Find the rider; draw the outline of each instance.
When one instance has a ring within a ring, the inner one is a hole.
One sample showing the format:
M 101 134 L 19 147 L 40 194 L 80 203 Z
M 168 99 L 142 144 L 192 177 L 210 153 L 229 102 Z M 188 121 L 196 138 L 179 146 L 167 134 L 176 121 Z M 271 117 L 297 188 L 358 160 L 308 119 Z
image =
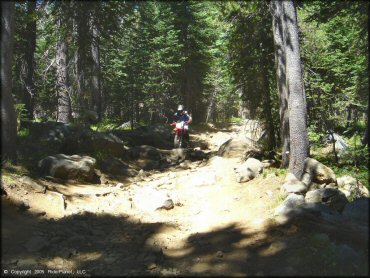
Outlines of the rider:
M 185 138 L 188 143 L 189 141 L 189 134 L 188 123 L 189 125 L 192 121 L 192 117 L 188 114 L 188 112 L 184 110 L 184 106 L 183 105 L 179 105 L 176 113 L 175 114 L 176 120 L 177 122 L 182 121 L 184 121 L 186 125 L 186 130 L 187 130 Z

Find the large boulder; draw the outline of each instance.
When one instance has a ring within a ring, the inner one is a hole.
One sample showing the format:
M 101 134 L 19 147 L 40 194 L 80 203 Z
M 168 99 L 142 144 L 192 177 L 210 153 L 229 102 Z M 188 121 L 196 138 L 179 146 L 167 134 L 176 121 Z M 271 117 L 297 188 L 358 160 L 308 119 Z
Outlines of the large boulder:
M 369 197 L 369 190 L 356 179 L 350 176 L 342 176 L 337 179 L 338 189 L 343 192 L 346 196 L 348 198 L 350 197 L 356 199 L 356 198 L 365 197 Z
M 126 163 L 117 158 L 112 157 L 107 159 L 106 159 L 100 163 L 101 165 L 101 170 L 105 172 L 110 174 L 128 176 L 132 177 L 138 175 L 138 171 L 132 168 Z
M 75 132 L 79 128 L 71 124 L 68 124 L 56 122 L 48 122 L 40 123 L 34 122 L 29 125 L 30 134 L 33 138 L 43 142 L 51 143 L 55 144 L 62 143 Z
M 53 156 L 49 156 L 39 161 L 38 165 L 43 172 L 56 178 L 65 179 L 75 179 L 84 180 L 90 182 L 95 181 L 96 177 L 95 171 L 96 161 L 93 157 L 85 156 L 74 155 L 70 156 L 63 154 L 58 154 Z
M 94 132 L 93 130 L 86 128 L 81 128 L 75 132 L 70 136 L 65 141 L 63 145 L 60 150 L 64 153 L 69 154 L 74 154 L 76 153 L 94 155 L 92 156 L 101 155 L 109 155 L 117 157 L 123 157 L 125 153 L 125 149 L 124 142 L 119 138 L 112 133 L 107 132 L 107 133 Z
M 156 148 L 148 145 L 140 145 L 142 146 L 137 146 L 130 148 L 129 152 L 132 159 L 143 159 L 160 160 L 162 157 L 161 151 Z
M 344 217 L 353 221 L 359 221 L 364 222 L 368 224 L 369 222 L 369 198 L 360 198 L 358 199 L 357 199 L 352 202 L 347 203 L 344 208 L 342 213 Z
M 310 180 L 319 184 L 325 184 L 336 183 L 336 178 L 335 174 L 332 169 L 331 169 L 318 161 L 312 158 L 306 158 L 304 162 L 304 174 L 302 178 L 302 180 L 306 180 L 306 183 Z M 309 174 L 309 178 L 305 179 L 305 175 Z
M 246 182 L 251 180 L 258 176 L 263 170 L 263 164 L 258 160 L 254 158 L 248 158 L 241 166 L 235 169 L 236 178 L 239 183 Z
M 342 192 L 335 188 L 321 188 L 323 189 L 318 189 L 310 191 L 307 192 L 305 196 L 305 201 L 308 203 L 322 203 L 337 211 L 341 212 L 344 208 L 348 201 L 344 194 Z
M 113 131 L 114 134 L 126 142 L 127 142 L 129 146 L 149 145 L 157 148 L 166 149 L 171 149 L 173 146 L 173 135 L 171 131 L 172 128 L 168 125 L 154 125 L 152 126 L 143 126 L 139 127 L 134 130 L 119 130 Z
M 217 154 L 222 157 L 231 158 L 241 158 L 246 151 L 250 148 L 250 144 L 245 140 L 241 139 L 229 139 L 224 143 L 220 146 Z

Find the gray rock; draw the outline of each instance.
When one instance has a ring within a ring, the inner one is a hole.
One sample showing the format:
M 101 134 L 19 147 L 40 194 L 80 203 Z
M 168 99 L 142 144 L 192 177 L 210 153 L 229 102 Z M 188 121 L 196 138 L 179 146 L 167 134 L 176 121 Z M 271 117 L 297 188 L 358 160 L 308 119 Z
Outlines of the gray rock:
M 262 163 L 264 168 L 268 168 L 273 167 L 276 165 L 276 161 L 272 159 L 268 159 L 270 160 L 264 160 L 260 162 Z
M 345 194 L 347 198 L 350 197 L 355 198 L 353 199 L 364 197 L 369 197 L 369 190 L 364 186 L 356 179 L 350 176 L 342 176 L 337 179 L 338 188 Z
M 169 210 L 174 208 L 174 204 L 172 200 L 173 199 L 169 199 L 165 200 L 162 206 L 157 209 L 164 209 Z
M 101 169 L 106 172 L 117 175 L 121 175 L 133 177 L 137 175 L 138 175 L 138 171 L 132 168 L 127 164 L 121 161 L 120 159 L 111 157 L 105 160 L 101 163 Z
M 332 169 L 329 168 L 323 164 L 314 159 L 310 158 L 306 158 L 304 164 L 304 172 L 309 174 L 311 177 L 311 181 L 316 183 L 323 184 L 336 183 L 336 178 L 335 174 Z
M 360 198 L 346 204 L 344 208 L 342 213 L 344 217 L 353 221 L 360 221 L 366 223 L 370 222 L 369 221 L 369 198 Z
M 237 157 L 242 157 L 245 152 L 249 147 L 250 149 L 250 143 L 245 140 L 241 139 L 229 139 L 229 140 L 222 144 L 219 149 L 217 154 L 222 157 L 230 158 Z
M 281 205 L 278 206 L 275 210 L 275 215 L 286 215 L 293 210 L 298 207 L 299 207 L 306 202 L 305 201 L 304 196 L 291 193 L 288 196 Z
M 258 176 L 263 171 L 263 167 L 262 163 L 258 160 L 253 158 L 248 158 L 241 166 L 236 169 L 235 170 L 236 178 L 239 183 L 244 182 L 246 182 Z
M 74 155 L 70 156 L 62 154 L 58 154 L 53 156 L 49 156 L 39 161 L 38 165 L 44 173 L 46 173 L 56 178 L 67 179 L 81 179 L 87 181 L 94 181 L 95 177 L 95 171 L 96 161 L 93 157 Z
M 294 193 L 299 194 L 307 192 L 308 188 L 307 188 L 306 184 L 298 180 L 292 181 L 294 180 L 291 180 L 286 182 L 281 186 L 289 193 Z
M 338 189 L 332 188 L 322 188 L 324 189 L 319 189 L 307 192 L 305 198 L 306 202 L 309 203 L 322 203 L 337 211 L 341 212 L 344 208 L 348 201 L 344 194 L 340 191 Z
M 327 144 L 328 143 L 333 143 L 333 138 L 334 136 L 335 148 L 336 152 L 338 152 L 338 157 L 340 157 L 347 153 L 348 148 L 349 146 L 345 141 L 339 134 L 335 133 L 334 132 L 332 137 L 331 134 L 327 134 L 326 137 Z
M 309 188 L 309 186 L 304 182 L 297 179 L 295 175 L 291 173 L 288 173 L 282 186 L 283 189 L 289 193 L 303 194 L 307 192 Z

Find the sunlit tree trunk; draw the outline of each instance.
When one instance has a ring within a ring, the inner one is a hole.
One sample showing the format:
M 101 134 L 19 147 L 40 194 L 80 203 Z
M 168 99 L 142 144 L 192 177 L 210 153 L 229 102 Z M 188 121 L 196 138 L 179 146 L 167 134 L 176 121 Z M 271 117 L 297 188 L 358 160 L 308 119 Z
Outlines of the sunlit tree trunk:
M 280 115 L 280 134 L 282 146 L 282 155 L 281 168 L 287 168 L 289 164 L 290 139 L 289 136 L 289 116 L 288 103 L 289 93 L 286 84 L 286 66 L 285 51 L 283 33 L 284 28 L 283 24 L 284 22 L 282 19 L 282 6 L 283 2 L 279 0 L 271 1 L 271 5 L 273 16 L 273 33 L 275 48 L 275 55 L 276 75 L 280 105 L 279 113 Z
M 302 76 L 300 52 L 298 34 L 298 30 L 296 8 L 292 0 L 283 1 L 283 17 L 285 29 L 284 36 L 286 59 L 287 85 L 289 92 L 289 115 L 290 137 L 290 152 L 289 171 L 300 179 L 303 173 L 304 161 L 309 155 L 309 144 L 306 123 L 307 116 L 305 95 Z
M 68 90 L 67 59 L 67 40 L 65 24 L 65 6 L 67 2 L 61 2 L 60 4 L 58 18 L 58 29 L 60 33 L 59 41 L 57 42 L 56 59 L 57 89 L 58 97 L 58 101 L 57 122 L 69 123 L 71 119 L 71 102 Z
M 86 84 L 88 63 L 87 65 L 88 52 L 89 54 L 87 47 L 89 46 L 88 25 L 88 12 L 86 12 L 87 6 L 82 2 L 74 2 L 75 7 L 74 16 L 74 22 L 76 46 L 77 46 L 76 53 L 75 70 L 76 68 L 76 102 L 77 106 L 74 112 L 78 118 L 84 117 L 83 116 L 88 109 L 88 105 L 87 100 L 88 100 Z
M 90 19 L 90 30 L 92 38 L 91 44 L 92 64 L 91 90 L 91 100 L 90 109 L 97 113 L 100 121 L 101 118 L 101 87 L 100 64 L 100 54 L 99 37 L 99 33 L 97 24 L 97 20 L 94 9 L 92 9 Z
M 15 162 L 16 158 L 16 149 L 17 127 L 17 122 L 12 93 L 12 82 L 11 65 L 13 49 L 14 21 L 15 2 L 3 1 L 1 3 L 1 114 L 2 134 L 1 138 L 2 140 L 2 153 L 1 160 L 9 159 Z

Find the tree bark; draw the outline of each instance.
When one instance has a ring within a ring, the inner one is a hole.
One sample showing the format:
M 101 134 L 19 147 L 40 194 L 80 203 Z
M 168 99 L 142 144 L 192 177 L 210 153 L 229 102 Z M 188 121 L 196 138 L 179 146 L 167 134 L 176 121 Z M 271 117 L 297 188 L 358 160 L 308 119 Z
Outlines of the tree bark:
M 2 143 L 2 153 L 1 160 L 3 161 L 7 159 L 14 161 L 16 160 L 16 150 L 17 128 L 17 122 L 12 93 L 12 79 L 11 66 L 13 50 L 14 22 L 15 2 L 7 1 L 2 1 L 1 4 L 1 93 L 1 105 Z
M 281 168 L 287 168 L 289 164 L 290 138 L 289 137 L 289 114 L 288 105 L 289 93 L 286 84 L 286 62 L 285 55 L 284 38 L 283 34 L 284 26 L 283 27 L 284 22 L 282 16 L 283 8 L 282 6 L 283 2 L 278 0 L 271 1 L 271 5 L 273 16 L 273 33 L 275 48 L 275 57 L 276 75 L 279 99 L 280 101 L 280 107 L 279 111 L 280 117 L 280 133 L 282 145 L 282 155 Z
M 101 89 L 100 66 L 100 56 L 99 37 L 99 33 L 94 9 L 92 9 L 90 19 L 90 30 L 92 38 L 91 44 L 92 62 L 92 66 L 91 89 L 91 98 L 90 109 L 97 113 L 100 121 L 101 117 Z
M 88 48 L 87 50 L 88 42 L 88 14 L 86 11 L 85 3 L 81 2 L 75 2 L 74 24 L 75 26 L 75 36 L 77 48 L 76 51 L 76 65 L 75 63 L 76 71 L 76 103 L 77 105 L 75 113 L 78 118 L 82 118 L 88 109 L 88 105 L 87 101 L 88 97 L 86 94 L 87 90 L 85 85 L 87 76 L 86 70 L 87 66 Z
M 307 115 L 305 95 L 302 76 L 300 52 L 298 34 L 298 28 L 296 12 L 296 8 L 292 0 L 283 1 L 283 17 L 285 29 L 284 36 L 286 58 L 287 80 L 287 85 L 289 92 L 289 104 L 288 102 L 289 112 L 290 138 L 290 153 L 289 172 L 293 173 L 299 180 L 301 178 L 303 171 L 304 161 L 309 155 L 309 144 L 307 132 L 306 121 Z
M 67 61 L 67 39 L 65 27 L 65 22 L 66 18 L 64 16 L 65 10 L 64 5 L 67 3 L 61 2 L 60 5 L 58 19 L 58 27 L 60 34 L 59 39 L 57 43 L 56 58 L 56 63 L 57 85 L 58 99 L 57 118 L 57 122 L 70 123 L 71 117 L 71 102 L 68 90 L 68 86 Z
M 36 45 L 36 20 L 35 16 L 36 8 L 36 1 L 27 1 L 27 12 L 28 18 L 26 30 L 25 35 L 26 37 L 25 50 L 22 68 L 23 90 L 23 99 L 27 113 L 27 118 L 32 121 L 33 118 L 34 105 L 35 87 L 34 82 L 35 60 L 34 56 Z

